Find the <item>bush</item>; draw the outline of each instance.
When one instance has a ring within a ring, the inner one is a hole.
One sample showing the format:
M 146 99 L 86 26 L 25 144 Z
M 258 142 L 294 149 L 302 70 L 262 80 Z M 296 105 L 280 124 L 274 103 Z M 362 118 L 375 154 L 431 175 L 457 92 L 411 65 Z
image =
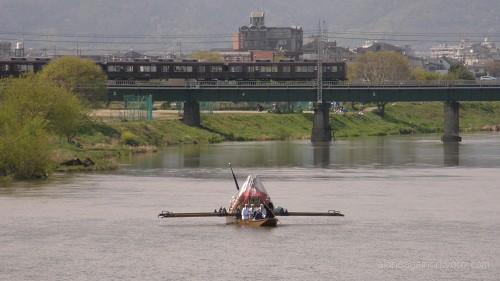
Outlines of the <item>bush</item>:
M 132 146 L 137 146 L 141 143 L 140 142 L 137 136 L 131 132 L 129 131 L 124 131 L 121 136 L 121 139 L 124 144 Z
M 22 123 L 13 122 L 16 120 L 3 120 L 2 133 L 0 137 L 0 175 L 6 176 L 13 175 L 17 178 L 25 179 L 28 178 L 45 178 L 52 167 L 50 139 L 45 129 L 46 123 L 43 119 L 37 117 Z
M 9 79 L 1 81 L 6 87 L 0 89 L 0 175 L 5 176 L 13 175 L 17 178 L 43 178 L 55 166 L 50 156 L 53 150 L 52 143 L 52 135 L 64 136 L 69 139 L 75 135 L 86 116 L 84 108 L 76 97 L 69 92 L 49 81 L 43 79 L 36 75 L 29 75 L 21 78 Z

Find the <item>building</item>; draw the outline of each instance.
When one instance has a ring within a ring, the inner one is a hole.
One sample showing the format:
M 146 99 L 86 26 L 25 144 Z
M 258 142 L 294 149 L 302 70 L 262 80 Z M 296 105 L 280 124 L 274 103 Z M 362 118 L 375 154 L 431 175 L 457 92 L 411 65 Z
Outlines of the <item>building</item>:
M 4 41 L 0 41 L 0 58 L 6 58 L 11 56 L 12 48 L 12 44 L 9 42 Z
M 225 62 L 251 62 L 253 59 L 252 52 L 248 51 L 239 51 L 226 50 L 222 51 L 214 51 L 217 53 L 222 57 Z
M 366 41 L 362 46 L 356 49 L 356 53 L 363 54 L 369 52 L 373 52 L 390 51 L 397 52 L 403 55 L 408 56 L 414 56 L 414 52 L 410 46 L 408 45 L 402 46 L 404 47 L 393 45 L 388 43 L 375 41 Z
M 241 26 L 238 33 L 233 35 L 233 50 L 246 51 L 257 50 L 278 52 L 290 57 L 296 57 L 302 54 L 303 38 L 303 31 L 302 27 L 269 27 L 265 25 L 265 12 L 252 12 L 250 18 L 250 26 Z
M 331 42 L 324 42 L 322 46 L 324 51 L 323 60 L 337 62 L 351 61 L 354 59 L 355 53 L 345 47 L 338 46 L 336 41 Z M 307 60 L 317 60 L 318 54 L 318 40 L 317 36 L 311 38 L 309 42 L 305 43 L 303 47 L 303 52 L 302 59 Z
M 450 58 L 456 60 L 463 61 L 464 59 L 464 51 L 467 46 L 470 46 L 470 44 L 463 40 L 457 45 L 455 45 L 441 44 L 437 46 L 431 48 L 431 58 L 434 59 L 438 59 L 444 57 Z

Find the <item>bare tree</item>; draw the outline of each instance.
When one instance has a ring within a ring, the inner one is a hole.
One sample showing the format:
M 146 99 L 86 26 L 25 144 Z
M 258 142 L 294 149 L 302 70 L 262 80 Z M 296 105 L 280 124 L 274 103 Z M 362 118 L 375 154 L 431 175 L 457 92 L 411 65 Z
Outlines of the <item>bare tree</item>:
M 399 53 L 391 51 L 385 51 L 381 52 L 369 52 L 358 57 L 354 63 L 349 68 L 349 80 L 360 80 L 373 84 L 390 83 L 409 79 L 411 75 L 410 65 L 408 59 Z M 386 102 L 380 100 L 377 104 L 378 111 L 381 116 L 384 116 Z

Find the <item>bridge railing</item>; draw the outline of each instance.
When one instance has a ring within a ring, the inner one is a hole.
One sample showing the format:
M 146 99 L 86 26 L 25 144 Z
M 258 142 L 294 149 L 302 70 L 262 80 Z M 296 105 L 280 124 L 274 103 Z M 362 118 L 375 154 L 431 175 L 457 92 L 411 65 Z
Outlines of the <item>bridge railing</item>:
M 169 87 L 194 89 L 201 88 L 317 88 L 317 82 L 312 80 L 304 81 L 199 81 L 191 80 L 170 82 L 168 81 L 149 81 L 127 80 L 110 80 L 106 83 L 108 87 L 156 87 L 169 88 Z M 490 81 L 458 80 L 450 81 L 444 80 L 437 80 L 433 81 L 387 81 L 374 83 L 367 81 L 323 81 L 323 88 L 327 89 L 332 88 L 401 88 L 426 87 L 500 87 L 500 81 Z

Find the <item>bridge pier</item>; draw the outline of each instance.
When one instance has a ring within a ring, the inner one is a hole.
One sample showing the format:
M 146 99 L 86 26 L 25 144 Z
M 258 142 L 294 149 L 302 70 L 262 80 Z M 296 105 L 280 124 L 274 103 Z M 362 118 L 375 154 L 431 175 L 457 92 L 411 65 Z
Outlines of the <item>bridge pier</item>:
M 443 142 L 461 142 L 462 140 L 459 134 L 459 103 L 455 101 L 446 101 L 444 104 L 444 134 L 441 138 Z
M 185 101 L 183 107 L 183 123 L 190 126 L 200 127 L 201 126 L 200 107 L 199 103 L 195 101 Z
M 311 141 L 315 143 L 326 142 L 332 142 L 332 129 L 330 123 L 330 110 L 331 104 L 327 102 L 317 103 L 314 106 L 314 112 L 313 127 L 311 137 Z

